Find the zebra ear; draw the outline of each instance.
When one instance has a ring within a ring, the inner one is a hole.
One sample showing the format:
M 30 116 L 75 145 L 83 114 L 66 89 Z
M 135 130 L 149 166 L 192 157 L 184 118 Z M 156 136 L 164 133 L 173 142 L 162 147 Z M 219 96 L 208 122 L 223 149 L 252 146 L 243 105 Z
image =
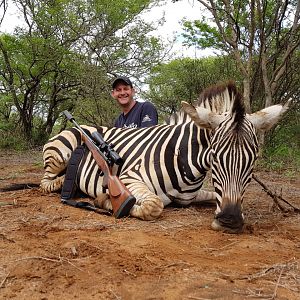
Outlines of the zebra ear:
M 281 117 L 287 110 L 291 101 L 291 99 L 290 98 L 285 105 L 274 105 L 263 109 L 257 112 L 247 115 L 247 117 L 251 122 L 257 130 L 259 130 L 266 131 L 270 129 L 279 121 Z
M 184 111 L 184 112 L 188 114 L 192 120 L 193 121 L 199 126 L 203 128 L 211 129 L 215 129 L 224 119 L 224 115 L 219 115 L 207 109 L 202 107 L 198 107 L 196 108 L 190 104 L 182 100 L 181 104 Z

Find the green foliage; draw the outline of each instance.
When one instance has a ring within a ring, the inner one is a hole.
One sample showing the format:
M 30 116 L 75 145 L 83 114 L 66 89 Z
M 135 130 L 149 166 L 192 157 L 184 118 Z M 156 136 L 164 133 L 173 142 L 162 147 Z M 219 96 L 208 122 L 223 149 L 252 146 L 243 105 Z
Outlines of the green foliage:
M 151 75 L 149 78 L 149 92 L 145 93 L 144 97 L 154 103 L 163 116 L 170 115 L 179 109 L 181 101 L 193 102 L 197 99 L 201 91 L 211 85 L 222 81 L 231 80 L 235 80 L 238 84 L 240 80 L 239 72 L 237 72 L 234 61 L 227 57 L 211 57 L 199 59 L 193 59 L 187 58 L 174 60 L 169 63 L 162 64 L 152 69 Z
M 25 150 L 29 148 L 29 144 L 22 133 L 18 127 L 17 129 L 14 123 L 16 122 L 9 122 L 11 123 L 6 122 L 2 122 L 0 117 L 0 149 Z
M 218 50 L 235 58 L 239 72 L 242 76 L 246 109 L 250 112 L 252 108 L 269 106 L 280 101 L 284 103 L 288 97 L 286 91 L 294 97 L 299 91 L 298 71 L 290 72 L 296 64 L 300 43 L 299 18 L 300 13 L 298 1 L 285 2 L 272 0 L 260 2 L 239 0 L 235 1 L 199 1 L 204 12 L 201 19 L 192 22 L 184 21 L 184 37 L 186 45 L 193 45 L 202 49 L 209 48 Z
M 25 19 L 26 26 L 17 29 L 13 35 L 0 35 L 0 42 L 0 75 L 1 87 L 0 96 L 1 120 L 18 126 L 30 144 L 43 144 L 52 132 L 53 126 L 58 122 L 61 129 L 67 125 L 60 118 L 61 111 L 68 109 L 83 121 L 96 125 L 111 125 L 118 108 L 114 105 L 110 96 L 111 81 L 115 75 L 124 74 L 136 79 L 143 78 L 150 68 L 161 60 L 165 50 L 161 42 L 148 34 L 153 29 L 152 25 L 144 22 L 138 15 L 157 0 L 134 0 L 118 1 L 98 0 L 89 1 L 79 0 L 64 0 L 52 1 L 36 0 L 32 1 L 16 0 L 22 8 Z M 12 108 L 17 116 L 15 119 L 11 118 Z
M 183 44 L 189 46 L 197 45 L 200 49 L 213 48 L 220 50 L 224 50 L 224 44 L 221 36 L 216 27 L 208 24 L 204 18 L 201 20 L 196 20 L 192 22 L 190 21 L 184 21 L 183 26 L 184 30 L 183 37 L 185 40 Z
M 262 167 L 277 171 L 284 172 L 291 174 L 295 172 L 299 174 L 300 170 L 300 120 L 299 122 L 300 108 L 299 103 L 296 103 L 290 110 L 283 120 L 268 134 L 266 140 L 263 153 L 263 159 L 261 163 Z

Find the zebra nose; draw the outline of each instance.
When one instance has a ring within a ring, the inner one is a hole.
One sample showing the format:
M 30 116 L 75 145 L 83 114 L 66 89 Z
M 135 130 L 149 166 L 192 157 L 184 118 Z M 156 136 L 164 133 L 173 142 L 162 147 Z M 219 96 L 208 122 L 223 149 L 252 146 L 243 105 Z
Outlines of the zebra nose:
M 211 225 L 214 230 L 226 232 L 231 233 L 237 233 L 243 231 L 244 221 L 241 210 L 241 206 L 237 204 L 236 205 L 230 204 L 224 207 L 216 216 L 214 220 Z

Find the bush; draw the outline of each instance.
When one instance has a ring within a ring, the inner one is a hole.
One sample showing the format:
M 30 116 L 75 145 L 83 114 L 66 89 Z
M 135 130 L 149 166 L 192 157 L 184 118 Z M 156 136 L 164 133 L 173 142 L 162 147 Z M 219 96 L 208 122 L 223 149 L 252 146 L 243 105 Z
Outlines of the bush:
M 24 139 L 24 137 L 17 133 L 5 132 L 0 130 L 0 149 L 8 149 L 20 151 L 21 150 L 26 150 L 30 148 L 30 146 L 28 142 Z
M 6 121 L 2 121 L 2 123 L 0 119 L 0 149 L 6 149 L 17 150 L 17 151 L 30 149 L 30 144 L 26 139 L 22 133 L 15 120 L 14 120 L 10 122 Z
M 260 163 L 262 167 L 269 169 L 278 171 L 283 172 L 295 173 L 300 171 L 300 128 L 299 117 L 297 112 L 293 111 L 287 116 L 282 121 L 266 138 L 266 142 L 263 151 L 263 158 Z

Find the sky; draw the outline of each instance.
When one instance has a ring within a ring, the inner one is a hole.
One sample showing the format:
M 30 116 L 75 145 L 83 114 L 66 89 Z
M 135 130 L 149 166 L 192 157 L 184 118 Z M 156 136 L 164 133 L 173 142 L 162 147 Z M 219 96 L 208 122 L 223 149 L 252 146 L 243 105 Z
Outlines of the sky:
M 183 31 L 180 22 L 183 18 L 187 18 L 189 20 L 201 19 L 200 3 L 196 0 L 182 0 L 174 3 L 170 0 L 167 0 L 165 4 L 159 7 L 154 7 L 148 12 L 144 14 L 143 18 L 147 21 L 154 21 L 159 19 L 164 15 L 166 21 L 163 26 L 160 26 L 158 30 L 154 31 L 153 35 L 158 35 L 166 41 L 171 40 L 176 34 L 177 40 L 173 48 L 173 53 L 178 57 L 185 57 L 198 58 L 212 55 L 211 50 L 200 50 L 193 47 L 184 47 L 182 44 L 182 37 L 180 40 L 180 35 Z M 13 6 L 11 1 L 9 1 L 8 11 L 1 25 L 1 32 L 12 33 L 15 27 L 22 24 L 22 19 L 18 15 L 16 8 Z
M 173 37 L 175 35 L 178 40 L 173 50 L 177 57 L 187 57 L 196 58 L 205 57 L 213 54 L 211 50 L 201 50 L 194 47 L 184 47 L 182 44 L 182 37 L 180 40 L 180 36 L 183 32 L 181 22 L 183 18 L 191 21 L 201 19 L 201 14 L 203 14 L 203 8 L 201 11 L 199 2 L 196 0 L 182 0 L 174 3 L 170 0 L 167 0 L 165 5 L 158 7 L 153 8 L 150 12 L 146 13 L 145 18 L 146 21 L 152 21 L 161 17 L 165 14 L 165 18 L 166 22 L 153 34 L 161 36 L 161 37 L 166 40 Z

